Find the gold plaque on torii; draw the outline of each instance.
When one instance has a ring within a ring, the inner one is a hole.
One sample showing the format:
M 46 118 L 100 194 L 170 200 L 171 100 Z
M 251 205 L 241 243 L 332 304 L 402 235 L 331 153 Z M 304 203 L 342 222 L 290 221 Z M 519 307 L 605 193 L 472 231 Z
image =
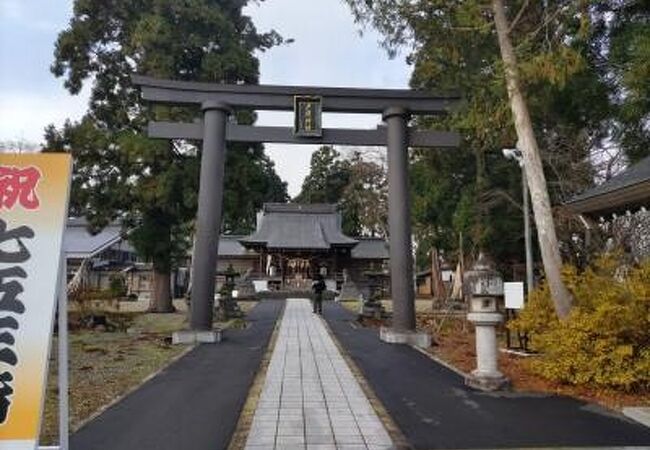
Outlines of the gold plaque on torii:
M 304 137 L 322 137 L 322 97 L 318 96 L 294 96 L 294 135 Z

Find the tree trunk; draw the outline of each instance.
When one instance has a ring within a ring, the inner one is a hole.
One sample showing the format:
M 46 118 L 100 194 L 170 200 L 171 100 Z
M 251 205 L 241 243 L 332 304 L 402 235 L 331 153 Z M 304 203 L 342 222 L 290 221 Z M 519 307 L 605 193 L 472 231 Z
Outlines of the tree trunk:
M 149 312 L 160 313 L 170 313 L 175 311 L 172 301 L 170 282 L 171 279 L 169 270 L 165 271 L 161 271 L 154 268 L 153 273 L 153 289 L 150 303 Z
M 437 247 L 432 247 L 431 252 L 431 292 L 434 298 L 434 302 L 444 300 L 446 296 L 444 285 L 442 281 L 439 259 L 439 253 Z
M 502 57 L 504 64 L 507 89 L 520 148 L 523 154 L 526 176 L 532 200 L 535 221 L 545 273 L 558 317 L 562 319 L 568 315 L 572 302 L 572 296 L 564 284 L 561 275 L 561 257 L 553 219 L 550 201 L 540 155 L 526 102 L 520 87 L 516 57 L 508 33 L 508 25 L 503 0 L 492 0 L 495 24 Z
M 196 234 L 194 233 L 192 237 L 192 245 L 191 252 L 189 260 L 189 268 L 188 275 L 187 288 L 185 294 L 185 299 L 190 299 L 193 286 L 194 272 L 194 256 L 196 245 Z

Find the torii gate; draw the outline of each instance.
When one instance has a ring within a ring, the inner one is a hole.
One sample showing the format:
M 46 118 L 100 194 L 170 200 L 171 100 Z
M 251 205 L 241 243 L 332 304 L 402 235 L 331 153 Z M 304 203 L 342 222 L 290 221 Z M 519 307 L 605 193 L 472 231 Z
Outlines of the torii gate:
M 172 104 L 199 104 L 203 112 L 203 120 L 191 123 L 150 122 L 148 132 L 150 137 L 169 139 L 194 139 L 203 141 L 198 204 L 196 238 L 193 265 L 193 290 L 191 294 L 189 339 L 196 342 L 215 341 L 212 327 L 216 264 L 222 209 L 226 141 L 303 144 L 336 144 L 362 146 L 386 146 L 388 154 L 390 271 L 393 306 L 393 329 L 383 329 L 380 337 L 387 342 L 426 344 L 426 338 L 415 333 L 415 318 L 408 168 L 408 147 L 458 147 L 460 139 L 458 133 L 437 131 L 419 131 L 407 126 L 410 115 L 443 115 L 460 100 L 459 95 L 433 96 L 429 93 L 409 90 L 337 88 L 258 85 L 231 85 L 165 80 L 133 75 L 133 83 L 141 87 L 142 98 L 152 102 Z M 258 110 L 295 111 L 295 127 L 268 127 L 240 125 L 227 121 L 234 107 Z M 373 130 L 321 129 L 321 112 L 362 113 L 381 114 L 386 125 Z

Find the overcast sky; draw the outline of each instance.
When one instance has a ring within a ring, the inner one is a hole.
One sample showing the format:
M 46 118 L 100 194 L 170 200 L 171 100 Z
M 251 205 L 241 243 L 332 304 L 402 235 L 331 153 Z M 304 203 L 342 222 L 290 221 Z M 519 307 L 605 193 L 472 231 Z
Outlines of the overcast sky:
M 401 56 L 391 61 L 378 44 L 378 35 L 368 31 L 362 36 L 343 0 L 267 0 L 257 5 L 252 4 L 245 11 L 252 16 L 260 32 L 274 29 L 287 38 L 296 39 L 293 44 L 275 48 L 259 55 L 261 63 L 261 83 L 269 84 L 318 85 L 381 88 L 407 88 L 410 70 Z M 88 90 L 75 97 L 71 96 L 64 90 L 61 79 L 55 79 L 48 70 L 52 60 L 53 44 L 59 31 L 67 25 L 72 13 L 72 0 L 0 0 L 0 140 L 23 140 L 37 143 L 42 141 L 43 129 L 49 122 L 60 126 L 67 118 L 78 119 L 86 109 Z M 297 194 L 308 169 L 310 156 L 314 146 L 266 145 L 267 151 L 276 164 L 279 175 L 288 183 L 291 196 Z M 379 121 L 377 116 L 329 114 L 324 117 L 324 126 L 350 128 L 374 128 Z M 291 114 L 261 112 L 258 125 L 291 125 Z

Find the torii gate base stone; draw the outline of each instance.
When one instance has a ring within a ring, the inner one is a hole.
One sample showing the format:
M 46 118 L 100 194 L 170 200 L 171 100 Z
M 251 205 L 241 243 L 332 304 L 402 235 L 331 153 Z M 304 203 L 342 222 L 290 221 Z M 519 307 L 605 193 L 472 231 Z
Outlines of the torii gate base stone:
M 386 145 L 388 154 L 389 228 L 391 291 L 393 302 L 392 328 L 381 328 L 380 339 L 390 343 L 403 343 L 426 347 L 430 345 L 430 335 L 416 332 L 408 173 L 408 146 L 456 148 L 461 140 L 455 132 L 419 131 L 407 127 L 412 114 L 445 114 L 461 98 L 456 94 L 435 97 L 428 93 L 406 90 L 247 85 L 230 85 L 162 80 L 134 75 L 134 84 L 141 86 L 143 99 L 150 101 L 171 104 L 201 105 L 204 121 L 191 123 L 169 123 L 153 122 L 149 124 L 149 135 L 154 138 L 203 140 L 195 247 L 193 262 L 193 288 L 190 307 L 190 329 L 176 334 L 174 342 L 219 342 L 221 335 L 212 325 L 219 235 L 221 223 L 226 142 L 277 142 L 303 144 Z M 297 104 L 301 98 L 317 102 L 320 110 L 309 109 L 309 119 L 303 123 L 297 114 L 295 128 L 245 126 L 228 122 L 233 107 L 266 110 L 301 111 Z M 374 130 L 320 129 L 320 115 L 321 111 L 347 113 L 381 113 L 386 126 Z M 307 123 L 310 129 L 299 130 Z

